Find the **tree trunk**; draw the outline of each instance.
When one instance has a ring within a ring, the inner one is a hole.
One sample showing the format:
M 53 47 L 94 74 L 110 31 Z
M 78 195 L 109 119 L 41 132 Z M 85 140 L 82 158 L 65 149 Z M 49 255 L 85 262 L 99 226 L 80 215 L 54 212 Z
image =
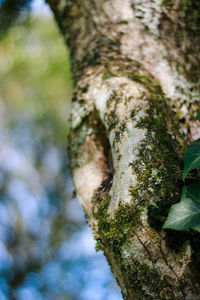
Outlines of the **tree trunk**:
M 200 299 L 200 255 L 199 251 L 200 235 L 192 230 L 181 232 L 161 229 L 166 218 L 170 206 L 180 200 L 182 185 L 183 153 L 187 142 L 190 142 L 199 135 L 197 124 L 194 120 L 198 105 L 199 77 L 199 62 L 198 57 L 200 48 L 198 27 L 199 17 L 198 12 L 199 4 L 191 1 L 187 7 L 178 1 L 114 0 L 48 0 L 70 49 L 75 86 L 72 108 L 69 152 L 74 183 L 80 203 L 83 207 L 97 242 L 96 248 L 103 251 L 122 291 L 124 299 L 150 299 L 154 300 L 167 299 Z

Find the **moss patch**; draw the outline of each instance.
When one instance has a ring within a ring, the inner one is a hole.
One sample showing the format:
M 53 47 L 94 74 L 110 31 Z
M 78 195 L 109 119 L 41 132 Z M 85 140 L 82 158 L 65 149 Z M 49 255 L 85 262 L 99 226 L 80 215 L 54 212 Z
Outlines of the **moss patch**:
M 161 276 L 160 272 L 154 269 L 150 268 L 144 264 L 140 264 L 135 260 L 132 266 L 122 267 L 122 272 L 125 273 L 130 284 L 131 289 L 134 291 L 137 296 L 137 299 L 144 300 L 142 299 L 149 300 L 159 300 L 174 299 L 172 292 L 173 288 L 173 283 L 171 279 L 166 276 Z
M 174 114 L 169 108 L 167 104 L 167 100 L 157 84 L 145 76 L 134 74 L 133 76 L 133 80 L 144 84 L 149 92 L 149 96 L 144 96 L 144 98 L 148 103 L 149 108 L 148 109 L 145 116 L 141 119 L 137 125 L 138 128 L 143 128 L 147 129 L 147 134 L 145 139 L 139 147 L 138 152 L 139 150 L 138 158 L 132 165 L 134 171 L 137 175 L 137 185 L 132 188 L 131 191 L 134 201 L 141 205 L 148 205 L 148 219 L 150 226 L 159 231 L 162 229 L 163 223 L 167 216 L 170 206 L 180 200 L 180 196 L 183 183 L 181 178 L 183 166 L 182 159 L 184 144 L 180 145 L 177 140 L 181 141 L 182 137 L 180 136 L 179 129 Z
M 96 250 L 104 250 L 104 243 L 106 243 L 106 246 L 111 248 L 114 253 L 119 255 L 121 251 L 121 246 L 125 243 L 138 219 L 138 215 L 140 214 L 140 211 L 136 211 L 134 205 L 126 204 L 120 204 L 117 210 L 115 210 L 113 217 L 110 217 L 107 211 L 110 203 L 110 196 L 105 196 L 104 198 L 98 199 L 99 205 L 96 201 L 95 205 L 98 205 L 98 210 L 94 215 L 98 222 L 98 226 L 99 236 L 103 237 L 103 240 L 97 239 Z

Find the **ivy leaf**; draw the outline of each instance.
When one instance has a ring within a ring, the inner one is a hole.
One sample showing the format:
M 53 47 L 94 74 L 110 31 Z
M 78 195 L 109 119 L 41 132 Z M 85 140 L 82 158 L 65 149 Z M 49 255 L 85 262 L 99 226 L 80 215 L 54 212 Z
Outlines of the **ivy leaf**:
M 200 232 L 200 183 L 196 183 L 185 187 L 182 194 L 181 201 L 178 203 L 173 205 L 170 209 L 167 220 L 165 222 L 163 228 L 168 228 L 178 230 L 184 230 L 190 228 L 194 229 Z
M 184 156 L 184 164 L 183 181 L 187 176 L 188 172 L 189 172 L 192 170 L 200 167 L 200 138 L 199 138 L 190 145 L 188 150 L 187 151 Z
M 199 225 L 200 221 L 200 203 L 195 202 L 191 201 L 184 201 L 179 203 L 172 206 L 169 212 L 169 216 L 164 224 L 163 228 L 168 228 L 178 230 L 184 230 L 190 228 L 194 228 L 198 226 L 200 227 Z
M 200 232 L 200 224 L 191 228 L 195 230 L 199 232 Z
M 198 111 L 196 118 L 196 120 L 200 120 L 200 111 Z

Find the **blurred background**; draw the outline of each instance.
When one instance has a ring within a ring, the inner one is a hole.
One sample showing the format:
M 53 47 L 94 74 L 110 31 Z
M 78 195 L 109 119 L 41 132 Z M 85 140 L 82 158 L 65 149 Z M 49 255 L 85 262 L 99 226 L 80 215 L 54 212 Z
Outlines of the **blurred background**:
M 66 151 L 67 145 L 68 119 L 72 89 L 69 61 L 69 54 L 51 13 L 47 5 L 39 1 L 26 1 L 27 7 L 20 12 L 15 8 L 17 17 L 11 20 L 8 9 L 6 14 L 2 14 L 4 2 L 10 2 L 11 6 L 15 1 L 0 1 L 0 125 L 0 300 L 14 299 L 21 300 L 114 300 L 122 299 L 121 295 L 104 257 L 100 252 L 96 253 L 94 249 L 95 243 L 79 203 L 73 196 L 73 185 L 69 169 Z M 7 21 L 14 24 L 8 29 Z

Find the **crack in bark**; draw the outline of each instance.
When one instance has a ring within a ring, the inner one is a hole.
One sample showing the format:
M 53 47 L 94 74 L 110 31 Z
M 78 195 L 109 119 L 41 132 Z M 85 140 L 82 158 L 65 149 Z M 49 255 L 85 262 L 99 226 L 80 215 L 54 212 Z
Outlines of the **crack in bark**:
M 149 256 L 150 259 L 153 264 L 155 261 L 152 257 L 151 253 L 150 252 L 146 246 L 139 237 L 135 231 L 135 234 L 138 240 L 142 245 L 146 251 Z
M 162 257 L 165 263 L 169 268 L 175 276 L 177 279 L 177 281 L 179 281 L 179 277 L 178 276 L 170 264 L 168 263 L 167 258 L 164 252 L 163 253 L 162 244 L 162 237 L 159 244 L 159 248 L 162 255 Z M 181 292 L 184 300 L 185 300 L 185 294 L 183 288 L 182 290 L 182 285 L 181 287 Z M 172 290 L 170 289 L 173 294 L 174 298 L 175 296 Z
M 162 257 L 165 263 L 169 268 L 173 274 L 174 274 L 178 281 L 178 276 L 175 272 L 172 267 L 168 262 L 165 254 L 163 251 L 162 246 L 162 238 L 159 243 L 159 248 L 162 255 Z

